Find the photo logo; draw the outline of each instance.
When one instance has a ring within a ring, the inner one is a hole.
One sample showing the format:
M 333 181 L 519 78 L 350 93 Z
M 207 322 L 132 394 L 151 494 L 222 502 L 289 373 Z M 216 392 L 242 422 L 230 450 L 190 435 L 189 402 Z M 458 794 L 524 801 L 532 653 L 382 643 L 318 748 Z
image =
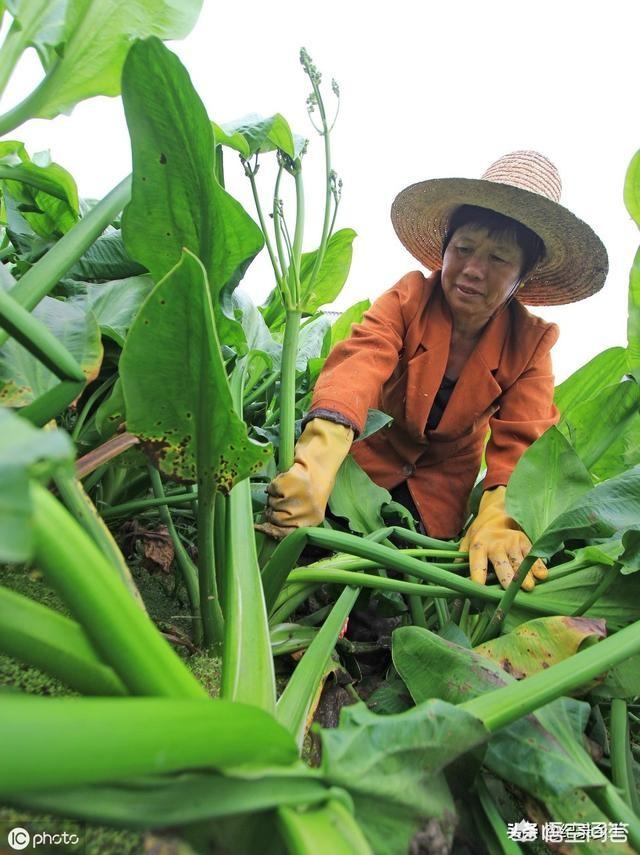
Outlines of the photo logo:
M 21 827 L 15 827 L 8 832 L 8 845 L 14 850 L 24 850 L 30 843 L 30 835 L 28 831 Z

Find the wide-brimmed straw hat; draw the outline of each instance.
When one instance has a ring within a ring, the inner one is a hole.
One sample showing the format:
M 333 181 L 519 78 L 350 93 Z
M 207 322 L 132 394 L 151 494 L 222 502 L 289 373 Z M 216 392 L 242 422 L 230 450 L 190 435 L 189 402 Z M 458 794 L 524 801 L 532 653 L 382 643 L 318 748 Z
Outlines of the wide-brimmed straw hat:
M 518 151 L 503 156 L 489 167 L 480 179 L 453 178 L 428 180 L 411 185 L 399 193 L 392 205 L 391 218 L 398 237 L 411 254 L 431 271 L 442 267 L 442 244 L 449 219 L 453 211 L 463 203 L 491 209 L 518 221 L 533 231 L 545 242 L 545 257 L 526 278 L 525 283 L 517 292 L 517 300 L 532 305 L 558 305 L 578 301 L 595 293 L 603 286 L 608 269 L 607 252 L 602 242 L 589 226 L 560 204 L 561 182 L 557 169 L 545 156 L 533 151 Z

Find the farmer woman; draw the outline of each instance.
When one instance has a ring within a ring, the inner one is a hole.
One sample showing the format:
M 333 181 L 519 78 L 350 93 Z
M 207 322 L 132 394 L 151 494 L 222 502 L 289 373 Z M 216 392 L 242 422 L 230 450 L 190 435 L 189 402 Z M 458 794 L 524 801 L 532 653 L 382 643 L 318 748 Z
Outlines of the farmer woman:
M 372 479 L 418 515 L 427 534 L 448 539 L 459 534 L 466 520 L 468 498 L 479 471 L 487 429 L 492 430 L 486 450 L 487 469 L 478 513 L 460 545 L 470 553 L 470 578 L 484 585 L 489 560 L 505 588 L 532 544 L 505 510 L 506 484 L 521 455 L 559 416 L 553 402 L 554 382 L 550 352 L 559 335 L 557 326 L 529 313 L 522 305 L 559 305 L 583 299 L 602 288 L 608 267 L 606 250 L 592 229 L 559 204 L 561 183 L 555 166 L 537 152 L 519 151 L 500 158 L 480 179 L 432 179 L 408 187 L 394 199 L 392 222 L 403 245 L 433 273 L 410 272 L 376 301 L 347 340 L 334 347 L 318 380 L 302 434 L 296 446 L 294 465 L 270 484 L 266 517 L 275 536 L 282 536 L 294 527 L 320 524 L 338 469 L 349 452 Z M 352 446 L 352 442 L 363 429 L 369 408 L 379 408 L 393 417 L 392 424 Z M 541 561 L 536 561 L 522 585 L 528 591 L 548 573 Z

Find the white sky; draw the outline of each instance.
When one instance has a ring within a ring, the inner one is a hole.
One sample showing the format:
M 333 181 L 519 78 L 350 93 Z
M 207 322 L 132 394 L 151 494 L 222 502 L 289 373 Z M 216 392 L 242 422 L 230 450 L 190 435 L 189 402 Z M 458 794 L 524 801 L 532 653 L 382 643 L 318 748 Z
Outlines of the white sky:
M 332 110 L 331 77 L 340 82 L 341 107 L 333 138 L 333 165 L 345 183 L 337 227 L 353 227 L 358 234 L 350 277 L 336 305 L 342 309 L 363 298 L 373 299 L 409 270 L 420 267 L 396 239 L 389 217 L 390 202 L 404 186 L 426 178 L 456 176 L 477 177 L 501 154 L 523 148 L 538 149 L 557 165 L 563 181 L 562 202 L 595 229 L 609 250 L 610 272 L 603 291 L 578 305 L 534 310 L 561 326 L 561 337 L 553 352 L 558 382 L 605 347 L 625 343 L 628 272 L 638 244 L 638 230 L 623 207 L 622 190 L 626 167 L 640 143 L 638 112 L 637 35 L 640 22 L 640 9 L 636 3 L 602 3 L 550 0 L 421 3 L 398 0 L 388 4 L 341 0 L 227 4 L 206 0 L 199 20 L 189 38 L 171 45 L 187 67 L 212 119 L 221 124 L 250 112 L 284 114 L 295 132 L 312 138 L 304 169 L 308 224 L 304 249 L 317 247 L 322 209 L 322 143 L 308 123 L 305 101 L 309 88 L 297 56 L 303 44 L 324 76 L 327 103 Z M 120 99 L 97 98 L 79 105 L 70 116 L 29 122 L 12 135 L 26 142 L 29 152 L 50 148 L 53 159 L 72 172 L 83 196 L 102 196 L 130 170 L 129 142 Z M 22 60 L 3 102 L 3 112 L 31 89 L 41 73 L 33 56 Z M 249 270 L 243 284 L 259 303 L 273 286 L 265 252 Z M 226 159 L 226 186 L 255 215 L 247 183 L 233 152 Z M 266 156 L 258 178 L 266 205 L 272 194 L 272 177 Z

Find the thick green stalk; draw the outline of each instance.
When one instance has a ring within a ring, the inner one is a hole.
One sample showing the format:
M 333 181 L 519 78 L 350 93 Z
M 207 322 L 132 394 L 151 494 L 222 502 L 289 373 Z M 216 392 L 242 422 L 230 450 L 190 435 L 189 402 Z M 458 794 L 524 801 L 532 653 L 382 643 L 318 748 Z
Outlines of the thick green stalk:
M 274 625 L 285 622 L 296 609 L 309 598 L 320 584 L 313 583 L 311 584 L 299 584 L 287 585 L 282 592 L 287 596 L 280 597 L 270 618 L 270 625 Z
M 122 210 L 129 201 L 131 193 L 131 176 L 127 176 L 99 202 L 44 255 L 18 282 L 10 291 L 11 296 L 24 308 L 30 311 L 51 291 L 63 275 L 76 263 L 110 223 Z M 8 340 L 8 334 L 0 330 L 0 347 Z
M 637 812 L 639 808 L 639 800 L 633 774 L 630 746 L 627 704 L 625 700 L 620 698 L 613 698 L 611 704 L 610 736 L 611 742 L 611 759 L 613 784 L 621 791 L 623 797 L 631 809 Z
M 159 471 L 149 463 L 147 470 L 156 501 L 160 502 L 159 511 L 161 520 L 167 528 L 172 541 L 176 561 L 180 569 L 189 600 L 195 628 L 194 637 L 198 644 L 202 639 L 202 628 L 200 620 L 198 578 L 198 570 L 185 548 L 178 534 L 167 506 L 171 497 L 164 497 L 164 489 Z M 187 498 L 192 493 L 186 493 Z
M 400 551 L 351 534 L 318 528 L 300 528 L 290 534 L 280 543 L 263 569 L 263 582 L 268 609 L 272 609 L 282 587 L 305 545 L 310 544 L 331 550 L 344 552 L 373 561 L 379 566 L 405 573 L 445 587 L 473 598 L 495 601 L 501 597 L 500 592 L 458 576 L 453 573 L 426 563 L 417 558 L 403 555 Z M 530 608 L 525 594 L 519 604 Z
M 0 98 L 5 90 L 9 80 L 24 50 L 28 47 L 31 34 L 29 30 L 14 20 L 8 32 L 0 49 Z
M 55 386 L 44 393 L 31 403 L 20 409 L 20 415 L 38 427 L 42 427 L 65 411 L 70 404 L 80 395 L 87 382 L 83 378 L 83 381 L 77 381 L 63 380 Z M 0 337 L 4 334 L 0 330 Z
M 342 628 L 360 593 L 359 588 L 345 588 L 322 626 L 300 661 L 277 703 L 276 712 L 276 719 L 292 733 L 300 750 L 304 739 L 306 722 L 314 698 L 323 676 L 329 658 L 335 646 Z
M 58 473 L 55 478 L 55 483 L 60 495 L 66 506 L 111 564 L 123 583 L 139 606 L 146 611 L 141 595 L 134 581 L 128 566 L 111 533 L 101 518 L 79 480 L 65 473 Z
M 585 685 L 598 676 L 624 660 L 640 652 L 640 620 L 613 635 L 538 673 L 465 702 L 461 706 L 480 719 L 491 732 L 507 725 L 555 699 Z
M 609 572 L 607 572 L 589 595 L 574 612 L 572 616 L 582 616 L 600 599 L 619 577 L 618 572 L 614 567 L 606 568 Z
M 227 499 L 224 581 L 221 587 L 225 592 L 225 625 L 221 693 L 223 698 L 257 706 L 273 714 L 275 710 L 276 695 L 275 678 L 268 618 L 264 600 L 254 534 L 250 481 L 246 478 L 233 487 Z M 243 366 L 239 365 L 232 374 L 230 386 L 235 412 L 241 415 L 243 392 Z
M 18 104 L 0 116 L 0 136 L 6 135 L 27 121 L 38 116 L 39 112 L 47 103 L 53 74 L 60 63 L 57 59 L 50 67 L 45 77 L 32 92 L 28 95 Z
M 590 789 L 589 796 L 606 816 L 613 822 L 628 824 L 628 831 L 629 839 L 635 852 L 640 852 L 640 819 L 636 813 L 632 811 L 613 785 L 605 787 Z
M 214 531 L 216 485 L 211 477 L 199 478 L 198 489 L 198 507 L 197 530 L 199 600 L 203 632 L 204 646 L 210 649 L 222 643 L 224 635 L 224 620 L 217 587 L 215 560 Z M 205 466 L 198 464 L 198 472 L 208 472 Z
M 424 599 L 433 598 L 455 599 L 459 597 L 458 593 L 448 588 L 411 582 L 365 573 L 342 570 L 334 570 L 326 571 L 305 568 L 293 570 L 289 576 L 287 581 L 295 584 L 302 583 L 335 584 L 355 586 L 369 589 L 393 592 Z
M 299 310 L 287 310 L 286 316 L 281 365 L 280 406 L 280 445 L 278 463 L 278 471 L 285 472 L 294 464 L 295 425 L 295 397 L 297 352 L 301 314 Z
M 0 651 L 59 680 L 72 689 L 83 694 L 94 695 L 128 695 L 126 688 L 111 668 L 100 660 L 81 627 L 74 621 L 47 607 L 8 589 L 0 587 Z
M 276 246 L 281 273 L 281 279 L 285 304 L 285 308 L 292 308 L 292 295 L 288 292 L 288 276 L 287 271 L 289 266 L 287 262 L 283 240 L 283 231 L 281 201 L 279 194 L 280 183 L 284 168 L 280 163 L 274 187 L 273 206 L 272 216 Z
M 81 382 L 85 381 L 84 373 L 74 358 L 65 347 L 44 324 L 17 302 L 13 295 L 0 288 L 0 324 L 6 333 L 12 336 L 60 379 Z
M 131 693 L 169 697 L 206 698 L 206 692 L 174 653 L 147 616 L 138 606 L 98 547 L 56 499 L 44 488 L 34 483 L 31 487 L 35 536 L 35 562 L 58 592 L 84 630 L 103 661 L 111 666 Z
M 277 286 L 282 291 L 282 272 L 279 268 L 277 260 L 271 243 L 269 237 L 269 232 L 260 201 L 255 178 L 255 174 L 248 165 L 245 168 L 245 173 L 250 181 L 252 193 L 260 226 L 265 240 L 265 244 L 272 266 Z
M 340 800 L 332 799 L 323 806 L 301 811 L 291 807 L 279 807 L 278 812 L 279 829 L 289 855 L 320 855 L 320 853 L 331 853 L 331 855 L 373 855 L 373 852 L 355 819 Z

